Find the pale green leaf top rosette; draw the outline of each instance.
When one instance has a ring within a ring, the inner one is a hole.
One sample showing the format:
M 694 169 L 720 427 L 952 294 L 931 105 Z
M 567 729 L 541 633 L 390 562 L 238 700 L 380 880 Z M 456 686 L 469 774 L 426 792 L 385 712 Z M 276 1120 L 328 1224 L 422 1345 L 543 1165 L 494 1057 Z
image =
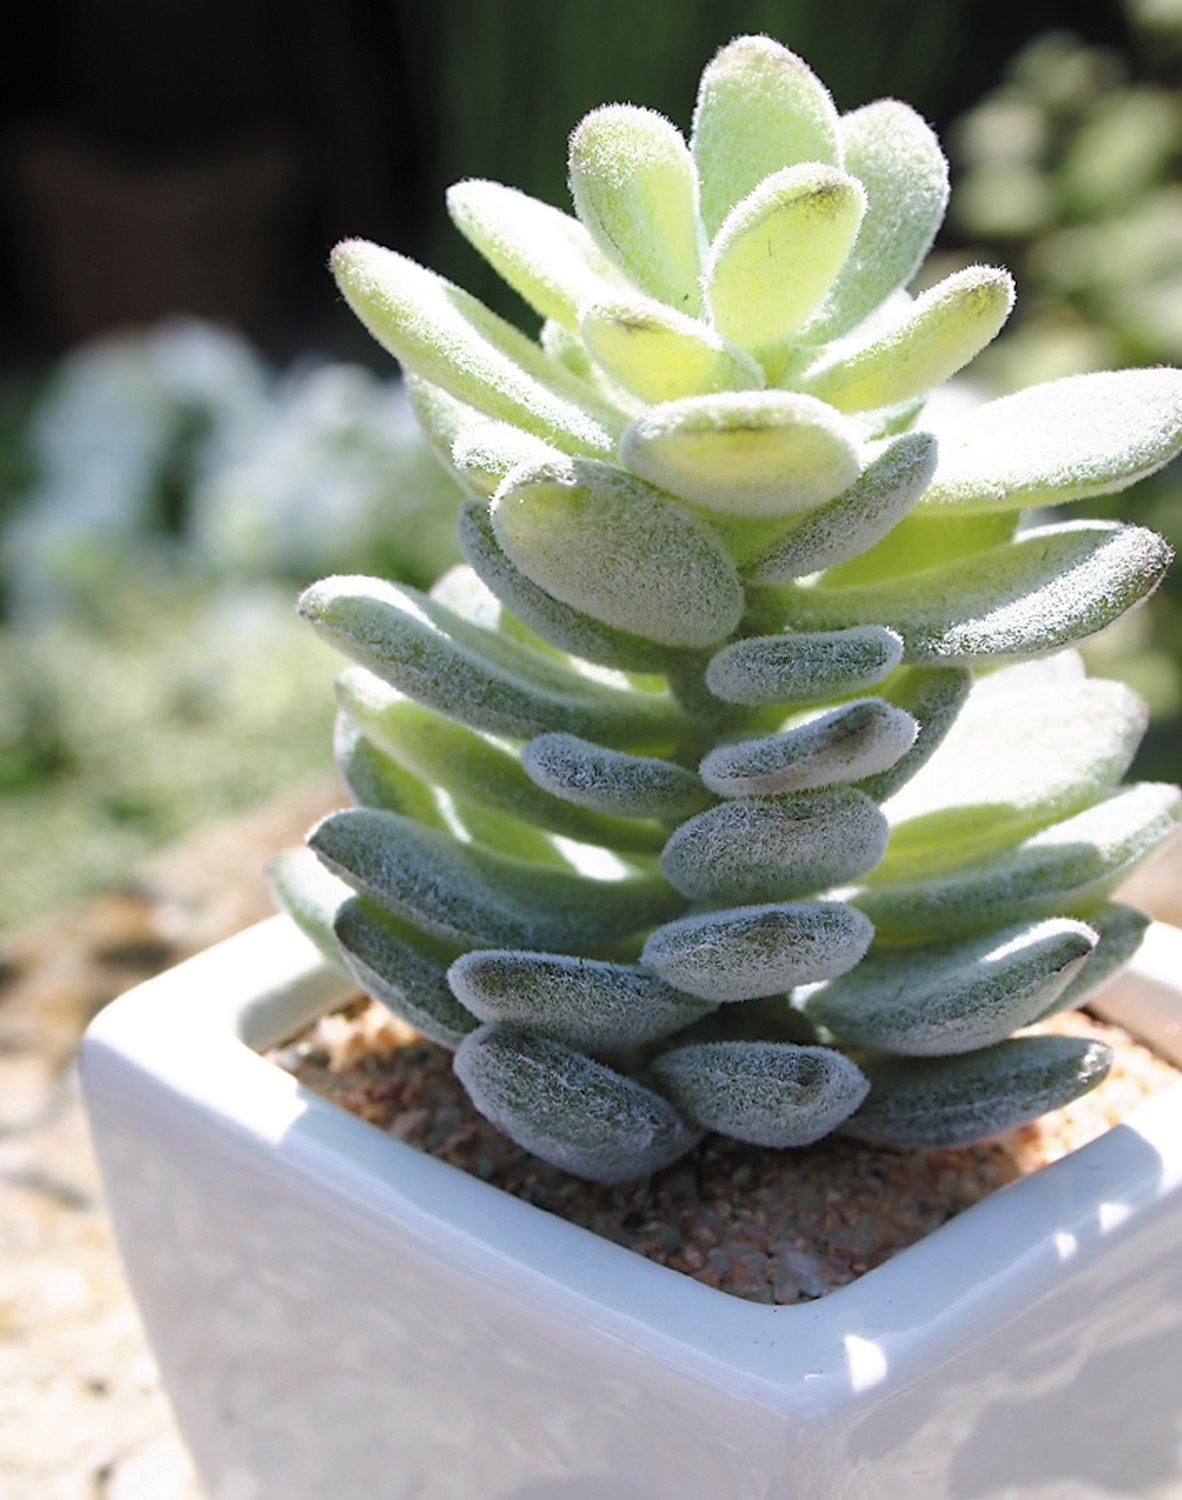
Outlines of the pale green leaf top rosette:
M 1143 706 L 1124 686 L 1087 679 L 1074 646 L 1144 600 L 1165 573 L 1170 549 L 1150 530 L 1028 511 L 1119 491 L 1168 462 L 1182 443 L 1182 373 L 1162 368 L 1070 377 L 941 418 L 928 397 L 998 334 L 1015 295 L 1005 270 L 976 265 L 909 295 L 947 205 L 947 165 L 932 131 L 906 104 L 884 100 L 843 116 L 804 61 L 765 37 L 739 37 L 703 73 L 690 140 L 655 112 L 614 104 L 587 115 L 570 138 L 571 215 L 490 180 L 459 183 L 447 200 L 456 225 L 539 316 L 527 333 L 403 255 L 357 240 L 339 245 L 332 266 L 346 301 L 403 367 L 422 426 L 470 495 L 458 523 L 466 562 L 426 593 L 365 577 L 331 577 L 306 591 L 300 610 L 352 663 L 339 680 L 338 764 L 357 806 L 330 816 L 272 870 L 285 908 L 364 989 L 447 1049 L 476 1107 L 523 1147 L 575 1174 L 610 1184 L 662 1169 L 714 1130 L 763 1147 L 802 1147 L 833 1131 L 889 1146 L 945 1147 L 995 1134 L 1064 1104 L 1100 1081 L 1111 1059 L 1103 1045 L 1026 1028 L 1089 997 L 1136 949 L 1146 920 L 1111 894 L 1180 820 L 1179 793 L 1170 786 L 1121 784 L 1145 727 Z

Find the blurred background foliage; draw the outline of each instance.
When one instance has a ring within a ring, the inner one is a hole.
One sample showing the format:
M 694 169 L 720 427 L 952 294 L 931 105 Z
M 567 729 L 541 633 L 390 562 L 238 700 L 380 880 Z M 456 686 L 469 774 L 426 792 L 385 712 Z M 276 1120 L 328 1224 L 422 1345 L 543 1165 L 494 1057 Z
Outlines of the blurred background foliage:
M 493 176 L 565 204 L 565 137 L 584 111 L 609 98 L 649 104 L 687 128 L 698 72 L 713 50 L 739 31 L 767 31 L 808 57 L 846 110 L 886 93 L 909 99 L 938 127 L 953 157 L 955 193 L 938 265 L 989 258 L 1016 270 L 1021 298 L 1007 341 L 973 366 L 977 385 L 998 392 L 1077 370 L 1182 359 L 1181 0 L 739 0 L 725 8 L 697 0 L 455 0 L 205 0 L 46 0 L 31 44 L 7 52 L 0 101 L 0 309 L 9 337 L 0 359 L 0 821 L 0 925 L 66 906 L 88 890 L 127 882 L 145 853 L 208 818 L 251 805 L 327 765 L 333 659 L 291 615 L 295 588 L 325 571 L 375 570 L 423 584 L 452 559 L 454 494 L 415 434 L 392 370 L 342 309 L 322 268 L 327 247 L 342 234 L 367 234 L 429 262 L 519 320 L 523 309 L 447 223 L 441 190 L 462 176 Z M 1182 708 L 1182 591 L 1176 583 L 1092 650 L 1096 669 L 1134 681 L 1159 715 L 1138 769 L 1176 780 Z M 1144 486 L 1123 510 L 1182 543 L 1182 479 L 1167 473 Z

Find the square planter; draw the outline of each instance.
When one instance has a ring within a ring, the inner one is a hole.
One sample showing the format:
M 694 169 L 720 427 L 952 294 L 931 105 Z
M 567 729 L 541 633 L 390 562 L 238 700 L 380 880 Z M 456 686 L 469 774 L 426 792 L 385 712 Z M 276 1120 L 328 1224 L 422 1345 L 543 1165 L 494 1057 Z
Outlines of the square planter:
M 849 1286 L 811 1304 L 775 1308 L 743 1302 L 660 1267 L 422 1154 L 312 1095 L 254 1051 L 292 1034 L 351 989 L 284 918 L 274 918 L 131 992 L 93 1022 L 82 1054 L 87 1100 L 120 1246 L 184 1436 L 210 1500 L 850 1500 L 1083 1500 L 1103 1496 L 1175 1498 L 1182 1481 L 1182 1086 L 1155 1096 L 1099 1140 L 987 1199 Z M 1182 1058 L 1182 932 L 1154 926 L 1134 966 L 1110 991 L 1106 1012 L 1174 1059 Z

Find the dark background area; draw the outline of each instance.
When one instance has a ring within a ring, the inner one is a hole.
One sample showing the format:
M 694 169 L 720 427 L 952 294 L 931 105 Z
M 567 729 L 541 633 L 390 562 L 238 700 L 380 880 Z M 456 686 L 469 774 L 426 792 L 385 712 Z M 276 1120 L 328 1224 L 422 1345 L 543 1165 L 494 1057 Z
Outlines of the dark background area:
M 565 204 L 564 137 L 585 111 L 610 98 L 648 104 L 688 128 L 698 73 L 712 50 L 740 31 L 766 31 L 804 55 L 830 86 L 843 111 L 888 92 L 908 99 L 940 129 L 993 85 L 1020 44 L 1049 27 L 1068 26 L 1088 40 L 1131 46 L 1118 0 L 752 0 L 728 5 L 692 0 L 276 0 L 41 0 L 24 41 L 7 49 L 0 95 L 0 156 L 4 185 L 0 241 L 0 304 L 7 368 L 39 364 L 83 337 L 179 309 L 236 323 L 280 359 L 308 346 L 368 361 L 369 343 L 337 309 L 323 260 L 336 238 L 356 233 L 397 247 L 435 266 L 505 309 L 506 296 L 447 223 L 442 188 L 463 176 L 493 175 L 549 200 Z

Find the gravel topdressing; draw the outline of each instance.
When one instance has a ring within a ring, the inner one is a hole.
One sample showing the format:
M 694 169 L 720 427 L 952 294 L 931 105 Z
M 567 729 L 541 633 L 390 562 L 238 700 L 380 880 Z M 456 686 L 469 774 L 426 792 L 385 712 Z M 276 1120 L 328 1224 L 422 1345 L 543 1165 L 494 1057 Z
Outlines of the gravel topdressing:
M 267 1055 L 317 1093 L 413 1146 L 695 1280 L 752 1301 L 783 1306 L 813 1300 L 852 1281 L 988 1194 L 1099 1136 L 1144 1098 L 1182 1077 L 1179 1071 L 1115 1027 L 1078 1013 L 1059 1016 L 1045 1028 L 1098 1038 L 1115 1048 L 1113 1071 L 1101 1086 L 1072 1105 L 1002 1137 L 970 1147 L 936 1151 L 892 1151 L 831 1137 L 805 1150 L 775 1152 L 712 1135 L 675 1165 L 649 1178 L 616 1187 L 596 1186 L 571 1177 L 514 1146 L 475 1111 L 451 1070 L 451 1053 L 422 1039 L 374 1002 L 358 1000 Z

